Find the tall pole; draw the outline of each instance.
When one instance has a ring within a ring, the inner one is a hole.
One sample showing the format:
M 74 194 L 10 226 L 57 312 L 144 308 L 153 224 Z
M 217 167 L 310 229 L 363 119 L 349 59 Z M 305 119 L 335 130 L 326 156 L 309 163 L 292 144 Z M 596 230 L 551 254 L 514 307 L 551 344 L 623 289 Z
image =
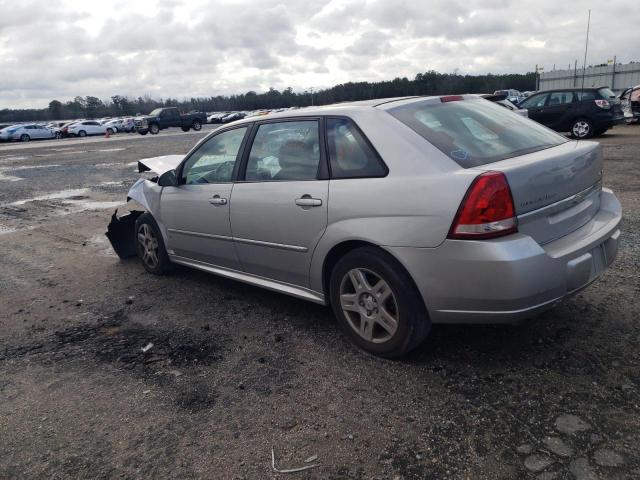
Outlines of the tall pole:
M 585 48 L 584 58 L 583 65 L 583 69 L 582 82 L 581 91 L 585 90 L 584 89 L 584 86 L 586 70 L 586 62 L 588 47 L 589 34 L 590 26 L 590 15 L 591 11 L 589 8 L 588 15 L 588 20 L 586 37 Z

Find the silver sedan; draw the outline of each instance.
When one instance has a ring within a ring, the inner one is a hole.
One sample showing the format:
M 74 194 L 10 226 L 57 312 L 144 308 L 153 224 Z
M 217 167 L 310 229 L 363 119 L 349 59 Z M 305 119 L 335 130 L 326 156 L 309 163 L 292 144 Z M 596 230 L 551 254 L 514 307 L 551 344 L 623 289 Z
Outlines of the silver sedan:
M 147 210 L 135 222 L 138 253 L 147 271 L 164 274 L 176 263 L 330 306 L 344 332 L 356 344 L 373 354 L 389 357 L 402 355 L 421 344 L 433 323 L 515 322 L 549 308 L 593 282 L 615 259 L 620 234 L 621 206 L 612 191 L 602 187 L 603 155 L 598 143 L 571 141 L 534 122 L 472 95 L 385 99 L 291 111 L 246 119 L 221 127 L 198 143 L 186 156 L 169 156 L 140 160 L 141 169 L 159 173 L 155 180 L 139 179 L 128 195 Z

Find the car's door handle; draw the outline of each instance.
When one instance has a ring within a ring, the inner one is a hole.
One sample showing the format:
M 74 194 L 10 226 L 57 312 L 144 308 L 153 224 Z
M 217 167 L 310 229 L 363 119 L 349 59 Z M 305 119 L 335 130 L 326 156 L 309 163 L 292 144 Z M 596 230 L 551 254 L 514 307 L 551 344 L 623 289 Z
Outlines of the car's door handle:
M 209 203 L 213 204 L 214 205 L 226 205 L 228 201 L 227 198 L 220 197 L 219 195 L 214 195 L 213 197 L 209 199 Z
M 315 207 L 320 206 L 322 205 L 322 201 L 321 199 L 313 198 L 309 195 L 308 194 L 301 196 L 303 197 L 295 199 L 295 204 L 302 207 Z

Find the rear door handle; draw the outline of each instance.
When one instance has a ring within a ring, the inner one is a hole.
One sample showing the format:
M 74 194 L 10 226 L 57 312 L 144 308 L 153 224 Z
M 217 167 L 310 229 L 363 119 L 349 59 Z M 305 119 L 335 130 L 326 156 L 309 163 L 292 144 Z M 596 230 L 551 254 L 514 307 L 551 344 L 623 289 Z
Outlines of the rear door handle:
M 209 203 L 213 204 L 214 205 L 226 205 L 227 203 L 227 198 L 220 197 L 219 195 L 214 195 L 213 197 L 209 199 Z
M 301 196 L 303 197 L 295 199 L 295 204 L 302 207 L 315 207 L 320 206 L 322 205 L 322 201 L 321 199 L 313 198 L 309 195 L 308 194 Z

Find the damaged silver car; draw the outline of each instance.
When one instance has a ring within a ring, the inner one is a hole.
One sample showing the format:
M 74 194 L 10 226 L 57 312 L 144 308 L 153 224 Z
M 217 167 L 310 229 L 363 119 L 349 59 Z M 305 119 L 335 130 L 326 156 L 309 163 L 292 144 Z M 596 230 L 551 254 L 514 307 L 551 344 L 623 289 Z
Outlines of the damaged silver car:
M 149 273 L 164 274 L 174 262 L 322 304 L 330 304 L 344 333 L 356 344 L 373 354 L 389 357 L 403 355 L 420 344 L 435 323 L 514 322 L 541 312 L 589 285 L 601 275 L 615 259 L 620 234 L 621 206 L 612 191 L 602 187 L 603 155 L 598 143 L 571 141 L 534 122 L 473 95 L 376 100 L 293 111 L 244 119 L 220 128 L 199 142 L 186 156 L 175 155 L 139 160 L 140 169 L 158 173 L 156 178 L 138 180 L 128 195 L 145 209 L 112 221 L 108 231 L 114 245 L 125 256 L 136 252 Z

